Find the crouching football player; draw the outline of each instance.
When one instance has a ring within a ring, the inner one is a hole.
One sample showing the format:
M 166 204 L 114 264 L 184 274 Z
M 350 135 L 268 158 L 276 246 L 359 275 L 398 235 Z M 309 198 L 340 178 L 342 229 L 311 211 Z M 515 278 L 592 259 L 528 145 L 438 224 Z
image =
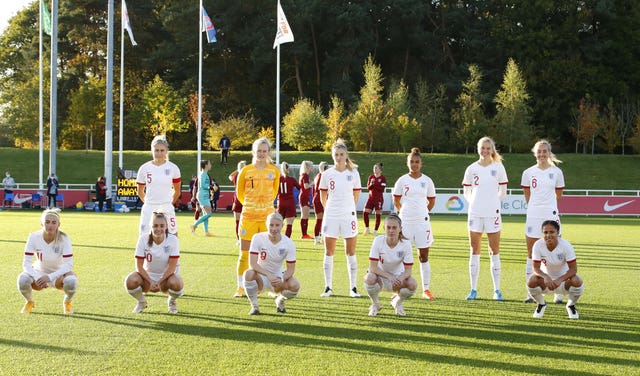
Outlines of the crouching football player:
M 266 223 L 268 231 L 255 234 L 252 238 L 250 246 L 249 268 L 244 274 L 244 286 L 245 292 L 251 305 L 250 315 L 260 314 L 258 299 L 258 294 L 266 290 L 275 293 L 276 313 L 286 313 L 285 301 L 296 297 L 300 288 L 299 283 L 293 276 L 296 262 L 296 248 L 294 242 L 286 236 L 281 234 L 283 223 L 283 217 L 277 213 L 273 213 L 267 216 Z M 283 268 L 283 264 L 286 260 L 286 269 Z
M 17 285 L 26 302 L 22 310 L 22 314 L 29 314 L 35 305 L 32 295 L 33 290 L 37 291 L 54 286 L 58 289 L 64 291 L 63 310 L 64 314 L 72 314 L 73 312 L 71 300 L 77 290 L 78 280 L 76 276 L 72 271 L 73 263 L 73 253 L 70 239 L 64 232 L 60 231 L 60 209 L 45 209 L 41 216 L 42 229 L 30 234 L 25 246 L 23 268 L 23 272 L 18 276 Z M 33 260 L 36 255 L 35 263 Z
M 561 295 L 568 295 L 568 300 L 566 307 L 569 319 L 577 319 L 579 315 L 575 305 L 582 294 L 584 289 L 583 282 L 577 274 L 576 256 L 572 245 L 564 239 L 559 237 L 559 224 L 553 220 L 547 220 L 542 223 L 542 234 L 543 238 L 538 240 L 534 243 L 532 252 L 533 274 L 527 284 L 528 291 L 538 304 L 533 314 L 533 318 L 542 318 L 546 309 L 544 295 L 551 292 Z
M 136 270 L 128 275 L 125 280 L 125 288 L 130 295 L 138 301 L 132 312 L 140 314 L 148 305 L 144 294 L 148 292 L 162 292 L 168 295 L 168 312 L 172 314 L 178 313 L 176 299 L 183 295 L 183 281 L 179 274 L 179 259 L 180 255 L 178 238 L 174 235 L 169 233 L 169 227 L 166 214 L 158 211 L 153 213 L 150 225 L 150 231 L 140 236 L 138 240 L 135 252 Z

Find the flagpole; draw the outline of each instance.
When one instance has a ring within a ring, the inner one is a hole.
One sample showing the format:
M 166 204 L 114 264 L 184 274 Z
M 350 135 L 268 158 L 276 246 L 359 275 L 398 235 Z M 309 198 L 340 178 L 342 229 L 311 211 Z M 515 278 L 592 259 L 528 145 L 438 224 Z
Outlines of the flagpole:
M 43 92 L 43 21 L 43 12 L 44 12 L 42 0 L 39 0 L 39 6 L 40 10 L 39 17 L 40 22 L 39 35 L 39 170 L 39 190 L 43 190 L 43 166 L 44 160 L 43 153 L 44 149 L 43 134 L 43 119 L 44 115 Z
M 198 77 L 198 105 L 197 128 L 197 158 L 196 173 L 199 171 L 201 158 L 202 125 L 202 52 L 203 48 L 202 44 L 203 18 L 203 13 L 202 11 L 203 7 L 202 0 L 200 0 L 199 15 L 199 23 L 198 36 L 199 44 Z
M 280 104 L 280 44 L 277 47 L 277 67 L 276 100 L 276 165 L 280 165 Z
M 124 14 L 122 14 L 124 7 L 122 2 L 121 4 L 121 32 L 120 71 L 120 87 L 119 110 L 119 146 L 118 167 L 123 170 L 123 123 L 124 125 L 123 116 L 123 109 L 124 87 L 124 28 Z M 123 2 L 125 0 L 120 0 Z
M 108 0 L 108 22 L 107 45 L 106 91 L 105 131 L 104 171 L 105 182 L 107 189 L 107 197 L 111 198 L 112 171 L 113 133 L 113 57 L 114 35 L 114 0 Z
M 50 148 L 49 171 L 50 174 L 56 174 L 56 161 L 57 139 L 57 57 L 58 17 L 58 0 L 52 0 L 51 19 L 51 35 L 50 86 Z

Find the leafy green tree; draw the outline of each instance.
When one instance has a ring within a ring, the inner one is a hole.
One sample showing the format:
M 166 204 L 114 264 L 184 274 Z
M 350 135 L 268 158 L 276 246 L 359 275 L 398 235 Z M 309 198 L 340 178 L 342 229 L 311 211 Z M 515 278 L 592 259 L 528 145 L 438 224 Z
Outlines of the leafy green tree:
M 420 79 L 416 84 L 414 114 L 421 127 L 420 147 L 433 153 L 437 149 L 442 150 L 446 150 L 449 125 L 449 118 L 446 112 L 446 103 L 447 99 L 446 88 L 443 84 L 439 84 L 432 92 L 424 79 Z
M 530 124 L 531 118 L 531 109 L 528 103 L 530 97 L 527 91 L 526 83 L 515 61 L 509 58 L 501 87 L 494 99 L 496 106 L 497 113 L 494 120 L 495 124 L 493 133 L 497 143 L 508 146 L 508 150 L 511 154 L 514 148 L 518 151 L 525 151 L 529 145 L 532 137 L 532 129 Z
M 87 82 L 76 90 L 71 92 L 69 114 L 65 121 L 65 126 L 60 136 L 60 148 L 71 149 L 78 149 L 84 147 L 88 149 L 92 149 L 97 148 L 101 150 L 104 146 L 105 103 L 105 80 L 94 77 L 90 77 Z M 85 144 L 86 134 L 91 137 L 89 146 Z
M 355 111 L 350 120 L 349 135 L 354 146 L 355 150 L 368 150 L 370 153 L 374 148 L 375 136 L 387 120 L 385 105 L 383 98 L 382 74 L 381 67 L 374 62 L 373 57 L 369 55 L 363 67 L 365 82 L 364 86 L 360 89 L 360 100 Z
M 256 120 L 248 113 L 241 116 L 231 115 L 220 120 L 206 130 L 206 140 L 210 146 L 217 145 L 222 136 L 226 134 L 231 140 L 233 149 L 242 149 L 250 146 L 257 137 L 260 131 L 256 124 Z
M 620 130 L 621 126 L 612 97 L 610 98 L 606 108 L 600 119 L 602 126 L 602 138 L 604 142 L 607 153 L 613 154 L 617 146 L 620 146 Z
M 323 145 L 323 150 L 330 151 L 332 146 L 335 141 L 341 138 L 346 139 L 347 133 L 346 131 L 349 118 L 345 111 L 344 103 L 335 95 L 331 97 L 331 102 L 327 117 L 325 118 L 325 122 L 327 130 L 327 134 L 326 139 Z
M 148 129 L 151 135 L 165 134 L 171 132 L 184 132 L 188 130 L 188 123 L 185 121 L 187 108 L 187 99 L 175 91 L 171 86 L 156 75 L 153 81 L 147 85 L 142 95 L 142 112 L 141 121 Z
M 388 98 L 386 104 L 387 108 L 388 126 L 383 129 L 385 135 L 379 135 L 387 139 L 387 150 L 392 151 L 400 151 L 405 152 L 412 147 L 416 145 L 416 141 L 420 138 L 421 127 L 417 120 L 410 117 L 411 109 L 409 98 L 409 91 L 407 86 L 402 79 L 395 86 Z
M 321 108 L 308 99 L 304 98 L 298 101 L 287 115 L 283 119 L 283 124 L 282 133 L 284 142 L 294 147 L 299 151 L 316 149 L 321 146 L 326 139 L 326 135 L 327 129 Z
M 458 127 L 456 134 L 459 139 L 463 144 L 465 149 L 465 153 L 469 153 L 469 149 L 473 147 L 479 138 L 486 134 L 488 122 L 483 109 L 483 104 L 485 96 L 481 91 L 482 75 L 480 68 L 473 64 L 468 67 L 470 74 L 468 80 L 462 83 L 462 91 L 459 95 L 456 101 L 458 107 L 453 110 L 452 119 L 457 123 Z

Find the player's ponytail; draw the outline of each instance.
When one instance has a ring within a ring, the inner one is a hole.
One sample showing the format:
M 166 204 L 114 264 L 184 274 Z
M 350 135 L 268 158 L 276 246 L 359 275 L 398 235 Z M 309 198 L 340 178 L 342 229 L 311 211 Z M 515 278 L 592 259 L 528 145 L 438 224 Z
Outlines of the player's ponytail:
M 542 139 L 537 142 L 531 150 L 533 153 L 535 157 L 537 152 L 537 151 L 540 146 L 544 145 L 547 147 L 548 153 L 548 161 L 550 165 L 555 166 L 560 163 L 562 163 L 562 161 L 558 159 L 554 153 L 552 152 L 552 148 L 550 142 L 544 139 Z

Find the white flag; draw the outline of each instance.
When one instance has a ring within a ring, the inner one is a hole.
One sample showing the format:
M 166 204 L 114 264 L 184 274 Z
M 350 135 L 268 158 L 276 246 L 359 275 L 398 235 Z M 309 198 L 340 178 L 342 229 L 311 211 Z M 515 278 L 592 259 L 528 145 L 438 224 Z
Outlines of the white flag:
M 285 15 L 279 2 L 278 1 L 277 12 L 278 10 L 277 25 L 277 31 L 273 47 L 274 49 L 278 46 L 283 43 L 294 42 L 294 37 L 291 29 Z
M 122 0 L 122 7 L 121 11 L 122 21 L 121 19 L 122 27 L 125 31 L 126 30 L 129 35 L 132 45 L 136 47 L 137 43 L 134 39 L 134 38 L 128 15 L 128 13 L 126 5 L 125 0 Z

